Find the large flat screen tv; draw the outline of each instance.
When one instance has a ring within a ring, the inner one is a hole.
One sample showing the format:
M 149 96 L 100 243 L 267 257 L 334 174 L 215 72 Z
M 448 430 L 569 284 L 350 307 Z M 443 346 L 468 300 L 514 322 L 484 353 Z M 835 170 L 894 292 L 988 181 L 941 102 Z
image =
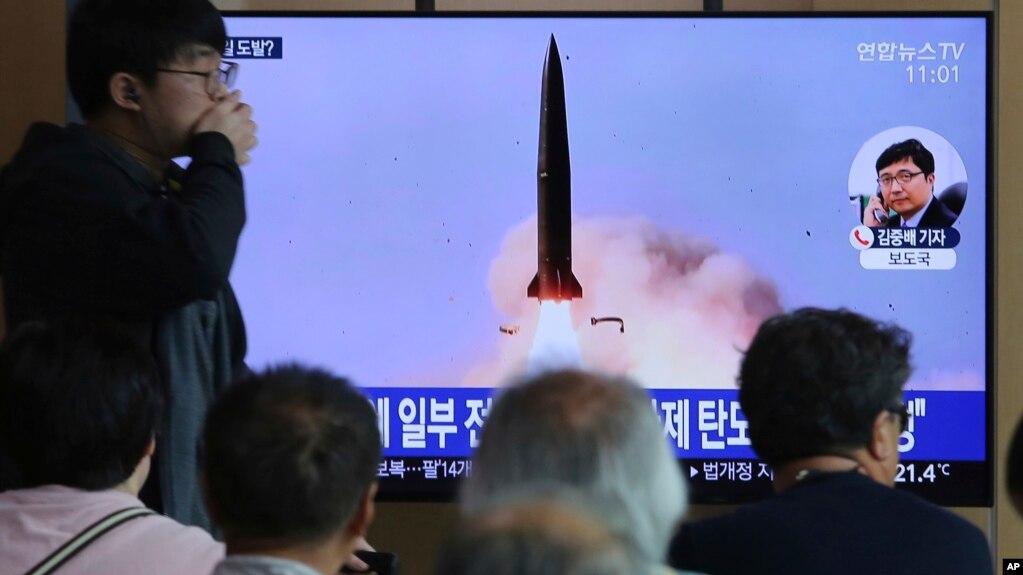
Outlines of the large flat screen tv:
M 912 420 L 902 439 L 898 485 L 945 506 L 991 504 L 991 256 L 990 17 L 986 14 L 753 15 L 591 14 L 229 14 L 225 59 L 240 62 L 239 86 L 255 110 L 261 143 L 244 169 L 249 217 L 232 277 L 246 317 L 251 366 L 291 360 L 325 366 L 361 384 L 378 409 L 385 454 L 379 473 L 384 498 L 448 499 L 471 469 L 470 458 L 495 390 L 521 373 L 551 365 L 578 365 L 632 377 L 647 387 L 698 502 L 742 502 L 769 492 L 770 469 L 755 460 L 734 380 L 742 352 L 762 320 L 801 306 L 845 307 L 913 331 L 915 371 L 904 392 Z M 898 182 L 882 188 L 875 164 L 886 147 L 913 139 L 934 156 L 933 175 L 892 174 Z M 932 188 L 937 216 L 914 217 L 902 177 Z

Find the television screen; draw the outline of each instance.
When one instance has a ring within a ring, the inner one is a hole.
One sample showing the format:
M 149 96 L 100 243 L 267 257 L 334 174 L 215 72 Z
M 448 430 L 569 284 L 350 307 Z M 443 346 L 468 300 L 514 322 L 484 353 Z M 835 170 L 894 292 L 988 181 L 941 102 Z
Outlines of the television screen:
M 260 141 L 244 171 L 249 217 L 231 277 L 248 323 L 250 366 L 293 360 L 327 367 L 363 386 L 377 408 L 385 449 L 379 473 L 383 498 L 449 499 L 465 475 L 495 390 L 524 373 L 556 366 L 580 366 L 632 377 L 647 388 L 698 502 L 742 502 L 769 493 L 771 469 L 755 459 L 734 382 L 743 350 L 765 317 L 804 306 L 844 307 L 912 330 L 914 372 L 903 394 L 912 419 L 901 439 L 898 485 L 944 505 L 990 505 L 991 308 L 990 215 L 990 21 L 987 14 L 925 15 L 491 15 L 245 14 L 229 14 L 226 59 L 240 62 L 239 86 L 255 109 Z M 894 144 L 924 148 L 934 167 L 900 163 L 877 167 L 879 158 Z

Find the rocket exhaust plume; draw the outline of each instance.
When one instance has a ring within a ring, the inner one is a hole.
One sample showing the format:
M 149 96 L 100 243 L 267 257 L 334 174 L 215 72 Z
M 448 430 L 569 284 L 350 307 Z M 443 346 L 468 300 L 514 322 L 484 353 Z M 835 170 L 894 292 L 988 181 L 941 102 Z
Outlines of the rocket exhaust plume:
M 577 369 L 583 366 L 581 351 L 578 338 L 573 328 L 568 302 L 542 301 L 540 305 L 540 313 L 535 337 L 527 359 L 527 373 L 535 374 L 558 369 Z
M 527 289 L 527 297 L 545 301 L 564 301 L 582 297 L 582 288 L 572 271 L 572 240 L 570 164 L 564 82 L 560 56 L 554 35 L 550 39 L 544 66 L 542 82 L 537 176 L 537 206 L 538 210 L 537 233 L 537 249 L 538 271 Z

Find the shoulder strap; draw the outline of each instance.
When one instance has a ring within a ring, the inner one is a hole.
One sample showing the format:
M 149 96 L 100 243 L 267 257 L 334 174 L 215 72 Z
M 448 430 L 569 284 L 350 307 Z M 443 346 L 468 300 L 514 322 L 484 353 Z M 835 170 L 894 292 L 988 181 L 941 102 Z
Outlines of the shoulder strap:
M 102 518 L 83 530 L 52 553 L 27 572 L 26 575 L 47 575 L 52 573 L 90 544 L 109 531 L 125 522 L 142 516 L 155 514 L 155 512 L 145 507 L 130 507 L 110 514 Z

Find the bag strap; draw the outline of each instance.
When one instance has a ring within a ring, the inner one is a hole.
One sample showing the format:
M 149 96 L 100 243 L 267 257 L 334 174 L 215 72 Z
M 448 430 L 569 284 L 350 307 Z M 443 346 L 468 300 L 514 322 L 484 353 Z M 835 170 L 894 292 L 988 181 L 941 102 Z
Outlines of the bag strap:
M 48 575 L 52 573 L 90 544 L 103 535 L 123 523 L 142 516 L 155 514 L 155 512 L 145 507 L 130 507 L 110 514 L 102 518 L 83 530 L 29 570 L 25 575 Z

